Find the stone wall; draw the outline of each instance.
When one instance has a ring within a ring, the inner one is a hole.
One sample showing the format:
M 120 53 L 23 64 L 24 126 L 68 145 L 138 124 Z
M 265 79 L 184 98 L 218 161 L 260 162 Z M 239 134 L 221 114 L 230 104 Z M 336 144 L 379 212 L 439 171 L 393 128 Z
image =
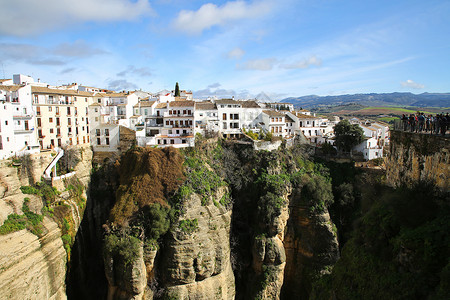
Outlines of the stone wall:
M 450 139 L 440 136 L 398 131 L 391 131 L 391 141 L 388 155 L 386 159 L 386 182 L 390 185 L 395 187 L 403 184 L 409 186 L 419 182 L 434 182 L 441 190 L 449 190 L 450 160 Z

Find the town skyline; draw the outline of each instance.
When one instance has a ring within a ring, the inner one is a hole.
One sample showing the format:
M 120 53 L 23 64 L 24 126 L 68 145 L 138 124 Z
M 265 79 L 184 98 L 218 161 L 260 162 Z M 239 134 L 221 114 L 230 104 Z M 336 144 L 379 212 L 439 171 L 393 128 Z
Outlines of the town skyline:
M 450 12 L 450 3 L 445 1 L 395 1 L 371 1 L 362 3 L 355 1 L 279 1 L 194 1 L 162 0 L 150 2 L 145 0 L 130 1 L 126 0 L 56 1 L 51 0 L 40 6 L 29 0 L 19 0 L 5 4 L 0 15 L 4 21 L 0 26 L 0 78 L 12 78 L 12 74 L 23 73 L 53 85 L 74 83 L 114 90 L 130 90 L 139 89 L 154 92 L 164 89 L 173 90 L 175 82 L 180 82 L 180 88 L 192 90 L 196 99 L 211 96 L 224 97 L 253 98 L 263 91 L 273 100 L 280 100 L 289 96 L 403 92 L 421 93 L 426 92 L 448 93 L 449 74 L 445 72 L 450 66 L 448 56 L 450 42 L 442 37 L 450 35 L 450 22 L 445 18 Z

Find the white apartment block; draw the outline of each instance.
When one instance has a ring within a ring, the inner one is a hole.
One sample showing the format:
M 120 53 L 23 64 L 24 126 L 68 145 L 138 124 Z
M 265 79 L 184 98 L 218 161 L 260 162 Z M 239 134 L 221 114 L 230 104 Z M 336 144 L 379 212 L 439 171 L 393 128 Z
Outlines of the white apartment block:
M 238 101 L 231 99 L 224 99 L 220 100 L 214 100 L 218 111 L 219 123 L 219 131 L 227 138 L 237 138 L 241 136 L 241 123 L 243 113 L 242 108 L 242 104 Z
M 2 80 L 10 85 L 0 85 L 0 146 L 0 158 L 3 159 L 16 155 L 38 151 L 38 144 L 36 139 L 35 120 L 35 115 L 31 101 L 31 86 L 27 85 L 12 85 L 10 80 Z
M 167 103 L 167 111 L 162 112 L 163 118 L 163 124 L 160 134 L 156 136 L 156 144 L 162 146 L 187 147 L 194 146 L 194 116 L 195 102 L 188 100 L 175 100 Z
M 218 110 L 215 104 L 210 101 L 203 101 L 197 102 L 195 104 L 194 116 L 195 124 L 194 132 L 199 134 L 205 135 L 211 132 L 219 132 L 219 123 Z
M 41 149 L 48 149 L 70 145 L 82 145 L 90 143 L 89 126 L 88 107 L 92 102 L 92 94 L 87 92 L 81 92 L 73 90 L 56 89 L 45 87 L 31 86 L 32 92 L 33 103 L 36 113 L 36 125 L 39 144 Z
M 285 114 L 278 111 L 270 110 L 264 110 L 262 113 L 262 120 L 264 124 L 264 127 L 266 131 L 272 133 L 273 136 L 284 137 L 286 136 L 286 118 L 285 120 L 286 115 Z

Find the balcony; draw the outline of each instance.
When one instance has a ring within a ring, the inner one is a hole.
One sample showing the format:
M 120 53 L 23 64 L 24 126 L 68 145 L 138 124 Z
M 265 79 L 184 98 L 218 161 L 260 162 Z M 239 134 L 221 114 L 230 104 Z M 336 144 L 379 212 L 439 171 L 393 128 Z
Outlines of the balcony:
M 169 112 L 164 112 L 163 116 L 166 117 L 194 117 L 193 112 L 192 112 L 189 114 L 185 113 L 187 114 L 179 113 L 181 114 L 169 114 Z
M 30 119 L 34 116 L 27 114 L 22 114 L 20 115 L 14 115 L 13 118 L 16 119 Z

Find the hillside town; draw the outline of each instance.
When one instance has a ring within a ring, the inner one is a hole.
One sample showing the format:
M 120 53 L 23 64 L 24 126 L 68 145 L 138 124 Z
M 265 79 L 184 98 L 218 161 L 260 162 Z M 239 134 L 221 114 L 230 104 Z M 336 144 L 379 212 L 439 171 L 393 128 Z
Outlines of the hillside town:
M 192 91 L 179 90 L 178 83 L 173 91 L 164 90 L 157 93 L 150 93 L 139 90 L 118 92 L 74 83 L 60 86 L 53 86 L 22 74 L 15 74 L 12 79 L 0 79 L 0 159 L 76 145 L 90 145 L 95 153 L 120 153 L 126 147 L 126 141 L 133 141 L 139 146 L 169 147 L 194 147 L 196 135 L 208 136 L 219 135 L 228 139 L 256 139 L 292 141 L 298 137 L 320 148 L 325 143 L 334 144 L 334 127 L 341 119 L 336 116 L 331 119 L 316 115 L 305 109 L 296 110 L 291 103 L 267 103 L 256 100 L 222 99 L 194 99 Z M 349 120 L 351 124 L 358 124 L 364 132 L 364 140 L 352 150 L 361 154 L 366 161 L 383 156 L 383 149 L 389 142 L 389 126 L 385 123 L 354 118 Z

